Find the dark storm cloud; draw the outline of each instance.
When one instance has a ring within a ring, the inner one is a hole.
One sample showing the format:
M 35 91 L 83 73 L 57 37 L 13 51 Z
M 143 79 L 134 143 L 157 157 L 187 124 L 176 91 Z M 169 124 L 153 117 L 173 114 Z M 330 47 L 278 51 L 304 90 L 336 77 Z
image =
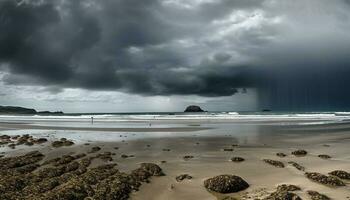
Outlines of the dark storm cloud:
M 28 0 L 24 1 L 4 0 L 0 2 L 0 60 L 8 74 L 2 80 L 9 84 L 30 84 L 47 86 L 49 91 L 58 92 L 65 88 L 82 88 L 94 90 L 108 90 L 145 95 L 174 95 L 229 96 L 236 93 L 238 88 L 258 88 L 261 100 L 262 107 L 271 107 L 272 103 L 282 110 L 286 101 L 291 101 L 290 105 L 309 105 L 317 99 L 322 99 L 317 106 L 321 107 L 333 101 L 342 107 L 349 106 L 350 96 L 343 93 L 350 85 L 350 79 L 345 75 L 350 73 L 349 66 L 350 38 L 348 33 L 350 29 L 350 9 L 348 0 L 320 1 L 229 0 L 205 1 L 165 0 L 45 0 Z
M 177 51 L 172 49 L 149 47 L 153 45 L 161 45 L 178 38 L 185 37 L 192 34 L 193 29 L 191 24 L 201 18 L 212 20 L 227 15 L 233 8 L 248 7 L 255 5 L 254 1 L 227 1 L 211 3 L 205 3 L 198 8 L 193 10 L 194 14 L 186 17 L 190 20 L 189 24 L 178 24 L 172 19 L 178 15 L 190 12 L 180 9 L 172 9 L 163 5 L 161 1 L 150 0 L 142 1 L 131 0 L 125 1 L 82 1 L 23 1 L 5 0 L 0 2 L 0 61 L 8 64 L 10 73 L 5 79 L 9 84 L 37 84 L 60 85 L 64 87 L 78 87 L 94 89 L 119 90 L 132 93 L 165 95 L 170 94 L 196 94 L 212 96 L 223 95 L 230 95 L 236 92 L 234 86 L 224 86 L 236 81 L 230 74 L 220 74 L 212 75 L 211 70 L 201 69 L 199 74 L 196 69 L 186 73 L 173 72 L 169 69 L 186 64 L 183 60 L 184 55 L 178 55 Z M 139 48 L 146 54 L 143 58 L 139 59 L 127 50 L 132 47 Z M 166 19 L 168 10 L 175 13 L 169 13 L 170 22 Z

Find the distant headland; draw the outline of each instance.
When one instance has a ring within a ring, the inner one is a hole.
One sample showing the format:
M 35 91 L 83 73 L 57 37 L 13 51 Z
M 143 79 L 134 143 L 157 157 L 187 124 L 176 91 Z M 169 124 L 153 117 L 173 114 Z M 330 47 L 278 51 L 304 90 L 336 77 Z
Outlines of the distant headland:
M 39 112 L 34 109 L 30 108 L 19 107 L 11 106 L 0 106 L 0 114 L 31 114 L 48 115 L 60 115 L 65 114 L 61 111 L 52 112 L 48 111 L 41 111 Z

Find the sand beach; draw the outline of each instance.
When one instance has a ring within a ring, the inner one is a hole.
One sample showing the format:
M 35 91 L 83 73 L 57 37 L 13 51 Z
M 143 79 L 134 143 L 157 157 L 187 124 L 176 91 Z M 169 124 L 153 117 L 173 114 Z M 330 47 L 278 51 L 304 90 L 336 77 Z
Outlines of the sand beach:
M 68 120 L 64 119 L 37 119 L 30 117 L 23 119 L 3 117 L 0 125 L 2 142 L 0 163 L 7 163 L 2 166 L 1 199 L 52 199 L 72 197 L 76 199 L 131 199 L 136 200 L 151 199 L 155 200 L 196 199 L 279 199 L 274 194 L 283 192 L 295 195 L 302 199 L 316 199 L 317 195 L 323 195 L 333 199 L 350 199 L 350 178 L 328 174 L 335 171 L 350 172 L 349 137 L 350 125 L 346 120 L 332 119 L 293 118 L 273 120 L 269 119 L 259 120 L 198 119 L 194 120 L 129 120 L 120 122 L 97 120 L 91 125 L 87 119 Z M 249 186 L 241 191 L 223 193 L 210 190 L 204 184 L 206 180 L 221 175 L 232 175 L 241 177 Z M 277 187 L 283 184 L 297 186 L 298 190 L 282 191 Z M 322 182 L 322 176 L 333 177 Z M 93 181 L 88 179 L 95 176 L 100 177 Z M 33 186 L 42 184 L 40 190 Z M 145 167 L 143 163 L 147 163 L 153 166 Z M 119 177 L 124 175 L 125 182 Z M 342 184 L 333 183 L 334 179 Z M 31 155 L 34 150 L 38 155 Z M 15 165 L 10 162 L 20 162 Z M 121 181 L 126 187 L 121 187 Z

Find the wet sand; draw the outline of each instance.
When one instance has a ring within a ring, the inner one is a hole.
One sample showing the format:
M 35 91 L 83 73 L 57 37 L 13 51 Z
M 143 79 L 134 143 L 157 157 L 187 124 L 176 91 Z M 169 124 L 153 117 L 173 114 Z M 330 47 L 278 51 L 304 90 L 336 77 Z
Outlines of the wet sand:
M 338 131 L 333 123 L 328 130 L 326 125 L 305 127 L 304 132 L 300 126 L 273 126 L 267 125 L 251 126 L 247 125 L 237 128 L 231 125 L 222 129 L 215 127 L 187 127 L 200 129 L 185 130 L 174 126 L 174 132 L 167 130 L 172 137 L 164 137 L 157 135 L 151 138 L 133 137 L 134 135 L 141 134 L 136 131 L 127 132 L 131 129 L 114 130 L 112 134 L 117 135 L 120 139 L 91 140 L 93 139 L 78 141 L 67 134 L 67 139 L 72 139 L 76 144 L 71 146 L 55 148 L 50 145 L 53 140 L 60 139 L 55 137 L 56 132 L 49 137 L 49 141 L 43 144 L 30 146 L 21 145 L 13 149 L 3 146 L 0 150 L 4 152 L 5 157 L 17 156 L 36 149 L 45 155 L 43 161 L 69 154 L 88 153 L 94 145 L 102 149 L 94 154 L 101 152 L 112 152 L 113 161 L 104 161 L 100 160 L 94 161 L 92 167 L 108 163 L 117 163 L 116 168 L 123 172 L 129 173 L 139 167 L 140 163 L 156 163 L 166 175 L 158 177 L 152 177 L 150 183 L 142 184 L 138 192 L 132 192 L 130 198 L 135 200 L 148 199 L 157 200 L 188 199 L 221 199 L 227 196 L 234 197 L 238 199 L 262 199 L 275 191 L 277 186 L 283 184 L 292 184 L 300 187 L 301 191 L 294 192 L 303 199 L 312 199 L 307 195 L 306 190 L 315 190 L 333 199 L 345 200 L 350 198 L 350 180 L 343 180 L 347 186 L 339 187 L 331 187 L 310 180 L 306 178 L 303 171 L 300 171 L 287 162 L 293 161 L 304 167 L 306 172 L 318 172 L 326 175 L 333 170 L 342 170 L 350 172 L 350 132 L 346 131 L 347 125 L 341 124 Z M 222 174 L 231 174 L 239 176 L 249 183 L 250 187 L 244 191 L 224 195 L 207 191 L 203 184 L 204 180 Z M 45 131 L 41 130 L 38 134 L 35 130 L 23 130 L 23 127 L 14 126 L 10 127 L 19 131 L 1 131 L 0 134 L 12 134 L 25 133 L 32 134 L 36 137 L 46 137 Z M 270 159 L 283 162 L 285 168 L 278 168 L 261 161 L 264 159 Z M 309 153 L 305 156 L 301 157 L 295 156 L 290 153 L 298 149 L 304 149 Z M 193 179 L 177 182 L 175 177 L 181 174 L 190 174 Z M 72 134 L 94 134 L 92 133 L 83 133 L 67 127 L 63 130 Z M 237 164 L 229 160 L 236 155 L 246 160 Z M 331 159 L 323 159 L 317 156 L 321 154 L 331 155 Z M 286 157 L 278 157 L 275 153 L 285 153 Z M 186 161 L 183 156 L 194 156 Z M 133 156 L 122 159 L 122 155 Z M 57 131 L 64 131 L 61 129 L 53 129 Z

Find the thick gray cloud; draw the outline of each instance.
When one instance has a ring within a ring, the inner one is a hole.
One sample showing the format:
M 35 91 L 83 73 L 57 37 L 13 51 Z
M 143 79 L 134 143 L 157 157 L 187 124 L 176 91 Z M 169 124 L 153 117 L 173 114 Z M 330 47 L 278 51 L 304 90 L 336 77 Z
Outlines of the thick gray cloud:
M 51 92 L 59 92 L 66 88 L 81 88 L 91 90 L 105 90 L 144 95 L 178 95 L 229 96 L 238 92 L 237 88 L 257 88 L 259 95 L 261 107 L 276 109 L 321 109 L 350 108 L 350 96 L 344 92 L 350 85 L 350 80 L 347 76 L 350 72 L 349 60 L 350 40 L 350 10 L 349 1 L 344 0 L 326 1 L 310 0 L 306 1 L 242 0 L 198 0 L 194 1 L 176 0 L 46 0 L 2 0 L 0 4 L 0 61 L 7 75 L 3 79 L 7 84 L 47 86 Z

